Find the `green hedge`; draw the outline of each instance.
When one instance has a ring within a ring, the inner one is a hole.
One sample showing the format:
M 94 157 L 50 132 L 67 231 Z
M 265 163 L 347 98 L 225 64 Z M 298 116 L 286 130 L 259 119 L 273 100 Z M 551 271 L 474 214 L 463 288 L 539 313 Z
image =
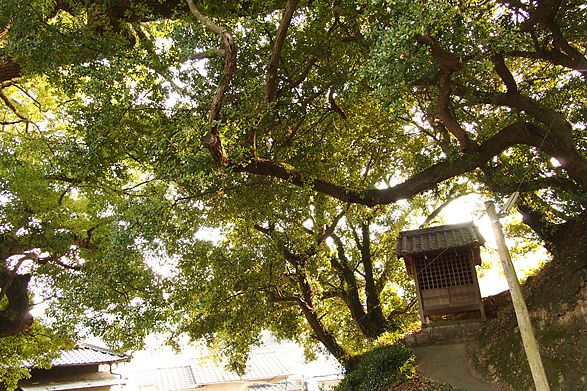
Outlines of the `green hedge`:
M 412 361 L 413 357 L 413 352 L 405 346 L 400 344 L 377 347 L 373 350 L 355 358 L 353 368 L 346 373 L 345 378 L 339 385 L 334 388 L 334 391 L 383 391 L 387 389 L 391 383 L 407 379 L 414 373 L 414 367 Z

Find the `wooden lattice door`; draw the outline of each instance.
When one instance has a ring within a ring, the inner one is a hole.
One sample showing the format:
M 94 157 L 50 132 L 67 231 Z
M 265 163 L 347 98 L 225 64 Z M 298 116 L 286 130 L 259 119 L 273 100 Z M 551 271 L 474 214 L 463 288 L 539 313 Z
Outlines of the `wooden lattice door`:
M 456 251 L 452 250 L 435 256 L 429 255 L 415 258 L 415 264 L 416 278 L 420 294 L 421 305 L 424 316 L 438 315 L 460 311 L 474 310 L 478 308 L 479 296 L 474 266 L 469 251 Z

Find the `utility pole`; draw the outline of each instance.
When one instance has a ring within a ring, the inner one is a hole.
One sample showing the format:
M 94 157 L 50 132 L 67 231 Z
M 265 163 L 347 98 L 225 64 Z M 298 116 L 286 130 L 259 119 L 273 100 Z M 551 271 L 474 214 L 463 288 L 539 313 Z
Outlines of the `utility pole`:
M 523 344 L 537 391 L 550 391 L 550 387 L 546 375 L 541 358 L 528 311 L 521 289 L 505 240 L 501 224 L 493 202 L 488 200 L 485 204 L 486 209 L 491 221 L 495 237 L 502 266 L 507 280 L 512 301 L 514 307 Z

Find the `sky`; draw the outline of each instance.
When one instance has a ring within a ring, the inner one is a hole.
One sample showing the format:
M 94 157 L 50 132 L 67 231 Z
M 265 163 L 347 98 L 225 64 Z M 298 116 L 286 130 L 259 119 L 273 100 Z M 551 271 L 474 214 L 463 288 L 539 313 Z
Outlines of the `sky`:
M 485 247 L 481 251 L 482 262 L 491 264 L 491 269 L 478 271 L 480 288 L 482 297 L 494 295 L 508 289 L 507 282 L 497 255 L 497 247 L 492 227 L 487 213 L 479 214 L 480 207 L 484 209 L 484 202 L 489 200 L 482 199 L 480 195 L 472 194 L 472 195 L 456 200 L 450 204 L 443 210 L 441 215 L 446 224 L 453 224 L 467 222 L 473 220 L 478 227 L 482 235 L 486 240 Z M 513 263 L 519 280 L 523 280 L 534 269 L 538 268 L 541 261 L 547 260 L 548 256 L 545 249 L 532 254 L 528 254 L 522 259 L 516 258 Z M 521 219 L 521 216 L 512 211 L 508 217 L 501 221 L 503 226 L 504 220 L 511 219 Z M 500 206 L 507 200 L 493 200 L 496 205 L 496 210 L 500 212 Z M 506 238 L 507 245 L 512 247 L 514 238 Z

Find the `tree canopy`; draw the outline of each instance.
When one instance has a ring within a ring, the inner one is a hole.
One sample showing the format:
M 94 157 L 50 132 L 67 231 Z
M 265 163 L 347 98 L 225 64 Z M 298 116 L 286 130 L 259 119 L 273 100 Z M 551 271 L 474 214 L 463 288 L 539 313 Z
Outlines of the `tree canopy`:
M 526 222 L 554 252 L 558 239 L 585 215 L 587 179 L 585 100 L 587 94 L 585 4 L 579 1 L 433 1 L 379 0 L 322 2 L 296 1 L 4 0 L 0 6 L 1 204 L 0 336 L 19 334 L 30 325 L 27 283 L 31 275 L 55 329 L 90 330 L 108 342 L 124 347 L 139 346 L 146 331 L 171 329 L 219 344 L 237 363 L 263 329 L 310 344 L 319 341 L 344 364 L 367 341 L 376 341 L 401 329 L 414 295 L 393 252 L 396 233 L 414 223 L 415 216 L 469 190 L 501 195 L 521 191 L 519 209 Z M 220 229 L 221 241 L 198 240 L 198 230 Z

